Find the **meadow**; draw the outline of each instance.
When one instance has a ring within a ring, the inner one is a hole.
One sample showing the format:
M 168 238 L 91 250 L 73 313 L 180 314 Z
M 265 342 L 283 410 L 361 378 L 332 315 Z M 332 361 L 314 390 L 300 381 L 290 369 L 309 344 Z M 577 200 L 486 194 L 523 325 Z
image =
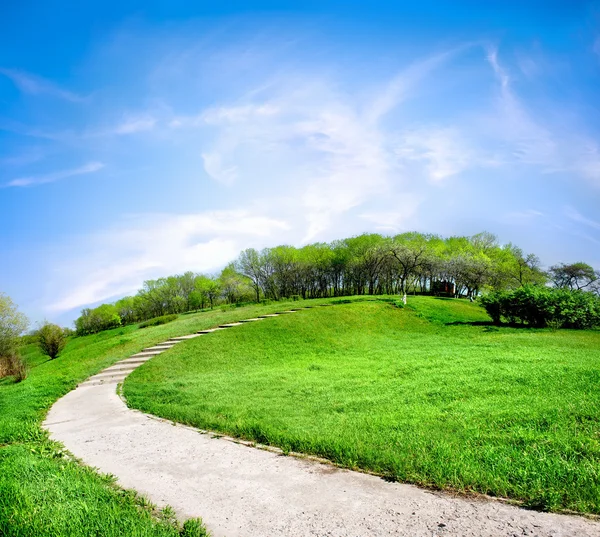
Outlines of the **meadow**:
M 175 520 L 171 509 L 159 511 L 144 498 L 116 486 L 113 477 L 100 474 L 82 465 L 64 452 L 61 445 L 48 439 L 47 434 L 40 425 L 52 404 L 82 381 L 119 360 L 171 337 L 183 335 L 221 323 L 234 321 L 240 318 L 279 310 L 287 305 L 279 303 L 270 305 L 219 309 L 181 316 L 173 322 L 140 330 L 136 324 L 70 340 L 62 354 L 56 359 L 51 361 L 40 353 L 35 345 L 28 345 L 21 350 L 30 368 L 28 379 L 16 384 L 11 377 L 0 379 L 0 535 L 8 537 L 55 536 L 87 537 L 91 535 L 147 537 L 200 536 L 201 530 L 192 531 L 193 522 L 184 530 Z
M 176 346 L 133 372 L 123 384 L 129 406 L 179 422 L 282 448 L 284 453 L 295 452 L 322 456 L 341 466 L 373 472 L 388 479 L 465 493 L 481 493 L 510 499 L 530 508 L 600 514 L 600 332 L 501 327 L 492 326 L 485 312 L 477 304 L 462 300 L 410 296 L 405 309 L 381 300 L 353 302 L 339 299 L 334 307 L 319 307 L 218 332 Z

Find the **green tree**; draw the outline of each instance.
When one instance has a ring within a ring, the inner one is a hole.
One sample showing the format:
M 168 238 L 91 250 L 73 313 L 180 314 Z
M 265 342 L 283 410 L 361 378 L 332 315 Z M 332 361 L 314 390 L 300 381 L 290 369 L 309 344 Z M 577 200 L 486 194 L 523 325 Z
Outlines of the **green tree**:
M 250 279 L 256 298 L 256 303 L 260 302 L 261 276 L 261 265 L 259 253 L 252 247 L 241 252 L 235 265 L 237 270 L 242 274 Z
M 549 270 L 549 274 L 555 286 L 559 288 L 574 290 L 581 290 L 593 286 L 600 278 L 597 272 L 588 264 L 580 262 L 569 264 L 562 263 L 557 265 L 552 266 Z
M 28 327 L 28 320 L 25 315 L 18 311 L 17 307 L 7 295 L 0 293 L 0 357 L 8 357 L 16 354 L 19 342 L 19 337 Z
M 38 345 L 43 354 L 47 356 L 51 359 L 57 358 L 66 345 L 67 341 L 67 336 L 63 328 L 55 324 L 45 322 L 37 332 L 38 338 Z

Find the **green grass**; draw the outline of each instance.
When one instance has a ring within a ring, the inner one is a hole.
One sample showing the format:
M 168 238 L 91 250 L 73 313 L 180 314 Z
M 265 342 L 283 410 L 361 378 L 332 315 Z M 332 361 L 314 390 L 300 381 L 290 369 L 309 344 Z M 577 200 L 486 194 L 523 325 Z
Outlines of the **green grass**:
M 124 392 L 130 406 L 176 421 L 280 447 L 284 450 L 321 455 L 343 466 L 372 471 L 392 479 L 433 487 L 508 497 L 539 509 L 600 514 L 600 331 L 540 330 L 485 326 L 487 315 L 475 303 L 411 296 L 403 310 L 383 302 L 344 303 L 328 308 L 316 308 L 219 332 L 181 344 L 137 369 L 124 383 Z
M 21 383 L 14 383 L 12 378 L 0 379 L 0 535 L 8 537 L 59 536 L 169 536 L 180 535 L 169 511 L 160 514 L 149 507 L 144 499 L 116 487 L 110 478 L 97 474 L 64 454 L 59 444 L 50 441 L 40 425 L 52 403 L 75 387 L 80 382 L 117 361 L 168 338 L 187 334 L 225 322 L 285 308 L 285 304 L 213 311 L 181 316 L 177 320 L 164 325 L 139 330 L 135 325 L 70 340 L 60 357 L 50 362 L 33 344 L 22 348 L 22 354 L 31 368 L 29 377 Z M 194 522 L 190 522 L 183 535 L 193 535 Z

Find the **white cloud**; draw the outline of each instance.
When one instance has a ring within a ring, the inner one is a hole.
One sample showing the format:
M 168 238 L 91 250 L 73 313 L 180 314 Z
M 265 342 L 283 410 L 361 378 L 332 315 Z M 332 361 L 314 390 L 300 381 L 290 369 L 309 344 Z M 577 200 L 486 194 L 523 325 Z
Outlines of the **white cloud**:
M 279 113 L 279 108 L 269 103 L 263 104 L 250 104 L 242 106 L 220 107 L 210 108 L 202 114 L 202 119 L 209 124 L 219 124 L 223 122 L 232 123 L 242 123 L 256 118 L 273 116 Z
M 33 95 L 47 95 L 72 102 L 81 102 L 86 100 L 86 98 L 75 93 L 61 88 L 52 82 L 41 77 L 18 70 L 12 69 L 0 68 L 0 73 L 10 79 L 22 92 Z
M 77 252 L 77 258 L 57 266 L 55 272 L 59 275 L 51 285 L 59 289 L 58 298 L 50 301 L 46 308 L 48 312 L 58 313 L 130 293 L 140 288 L 144 280 L 191 270 L 202 272 L 215 270 L 236 258 L 241 248 L 247 241 L 261 243 L 273 235 L 289 229 L 287 222 L 242 211 L 213 211 L 205 213 L 182 215 L 163 214 L 143 215 L 131 218 L 129 222 L 123 222 L 119 228 L 109 230 L 86 238 L 82 244 L 72 246 Z
M 114 133 L 123 135 L 152 130 L 156 124 L 156 119 L 150 116 L 144 116 L 140 117 L 133 117 L 127 118 L 115 128 Z
M 233 165 L 227 166 L 223 166 L 221 153 L 215 151 L 213 152 L 206 152 L 201 155 L 206 173 L 215 180 L 226 185 L 232 185 L 238 177 L 237 166 Z
M 545 173 L 571 172 L 600 186 L 600 152 L 596 143 L 589 137 L 565 126 L 561 121 L 557 125 L 545 124 L 543 119 L 535 118 L 512 89 L 509 73 L 500 65 L 497 49 L 493 48 L 488 51 L 487 60 L 492 68 L 500 85 L 500 94 L 496 113 L 480 126 L 483 128 L 482 136 L 488 138 L 496 147 L 501 148 L 501 160 L 508 165 L 516 163 L 535 166 Z
M 472 45 L 468 44 L 432 56 L 423 60 L 417 61 L 396 76 L 384 87 L 383 91 L 379 91 L 367 108 L 366 117 L 372 122 L 376 122 L 399 104 L 409 97 L 415 86 L 436 69 L 454 56 Z
M 390 134 L 382 124 L 382 119 L 396 106 L 415 92 L 419 83 L 460 49 L 455 49 L 414 63 L 365 100 L 341 91 L 324 77 L 320 79 L 304 75 L 271 82 L 266 89 L 248 94 L 253 98 L 247 102 L 212 107 L 199 115 L 175 118 L 171 125 L 178 128 L 207 125 L 214 130 L 213 142 L 202 151 L 205 171 L 217 181 L 229 185 L 236 183 L 264 181 L 278 184 L 284 179 L 304 210 L 308 227 L 303 241 L 310 241 L 326 230 L 336 218 L 367 200 L 384 194 L 404 180 L 399 167 L 399 159 L 392 146 Z M 460 171 L 457 167 L 458 157 L 451 154 L 453 147 L 443 148 L 438 138 L 436 148 L 430 148 L 429 156 L 432 174 L 437 178 Z
M 60 171 L 42 175 L 25 177 L 14 179 L 7 183 L 4 187 L 28 187 L 36 185 L 51 183 L 63 179 L 74 176 L 83 175 L 97 172 L 103 168 L 104 164 L 100 162 L 90 162 L 90 163 L 75 169 Z
M 491 160 L 486 161 L 471 148 L 463 139 L 456 128 L 437 128 L 423 128 L 404 133 L 396 149 L 396 153 L 400 158 L 412 161 L 420 161 L 424 162 L 429 177 L 432 182 L 438 182 L 457 174 L 473 166 L 491 164 Z

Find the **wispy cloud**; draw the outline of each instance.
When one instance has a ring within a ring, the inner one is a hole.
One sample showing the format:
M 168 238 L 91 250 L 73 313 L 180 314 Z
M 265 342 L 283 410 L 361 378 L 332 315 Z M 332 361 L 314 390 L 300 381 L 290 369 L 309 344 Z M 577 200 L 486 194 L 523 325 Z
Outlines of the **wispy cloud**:
M 91 162 L 78 168 L 68 170 L 64 170 L 52 173 L 42 175 L 25 177 L 14 179 L 3 186 L 7 187 L 28 187 L 55 182 L 69 177 L 88 174 L 96 172 L 100 170 L 104 167 L 104 164 L 100 162 Z
M 424 163 L 430 182 L 439 182 L 475 166 L 493 166 L 498 163 L 492 158 L 477 150 L 465 140 L 457 128 L 447 127 L 423 127 L 421 128 L 406 132 L 401 136 L 395 150 L 398 157 L 406 160 Z
M 600 231 L 600 222 L 586 217 L 574 208 L 570 206 L 565 208 L 564 212 L 567 217 L 572 220 L 576 222 Z
M 544 216 L 543 212 L 533 209 L 528 209 L 526 210 L 509 212 L 504 216 L 504 220 L 511 223 L 517 222 L 526 223 Z
M 0 73 L 8 78 L 24 93 L 35 95 L 47 95 L 72 102 L 84 102 L 87 98 L 76 93 L 64 89 L 50 81 L 39 76 L 14 69 L 0 68 Z
M 43 159 L 46 153 L 40 147 L 31 147 L 20 151 L 8 157 L 0 158 L 0 164 L 6 166 L 19 167 L 34 163 Z
M 342 91 L 326 78 L 303 73 L 287 74 L 287 80 L 271 80 L 269 85 L 256 92 L 248 91 L 246 101 L 212 107 L 194 116 L 175 118 L 170 125 L 175 128 L 206 126 L 214 131 L 213 142 L 203 149 L 202 156 L 206 173 L 219 182 L 228 185 L 238 182 L 256 182 L 257 176 L 270 177 L 275 184 L 283 180 L 297 193 L 296 198 L 303 209 L 308 226 L 303 241 L 310 241 L 329 227 L 334 219 L 368 200 L 383 194 L 402 182 L 401 161 L 408 156 L 398 154 L 391 142 L 393 138 L 382 121 L 390 111 L 417 92 L 424 79 L 460 51 L 461 47 L 415 62 L 362 99 Z M 453 146 L 440 134 L 431 138 L 427 156 L 422 154 L 424 148 L 410 148 L 429 161 L 431 175 L 438 179 L 457 173 L 467 165 L 460 156 L 452 155 Z
M 59 289 L 58 297 L 45 307 L 48 312 L 58 313 L 132 292 L 140 288 L 144 280 L 189 270 L 204 272 L 218 269 L 235 258 L 243 245 L 252 242 L 259 246 L 273 235 L 289 229 L 289 224 L 284 220 L 271 218 L 246 211 L 210 211 L 205 213 L 180 215 L 168 214 L 150 214 L 136 216 L 120 223 L 119 227 L 87 237 L 84 243 L 76 246 L 81 255 L 56 268 L 63 278 L 53 284 Z
M 600 186 L 600 151 L 596 142 L 586 134 L 567 128 L 561 123 L 554 125 L 545 123 L 543 118 L 536 117 L 528 109 L 524 102 L 513 90 L 509 73 L 500 63 L 497 48 L 489 48 L 487 59 L 500 85 L 500 91 L 497 114 L 491 119 L 487 130 L 491 135 L 491 139 L 498 148 L 503 146 L 497 142 L 502 142 L 505 148 L 502 157 L 506 164 L 517 163 L 536 166 L 544 173 L 570 172 L 593 182 L 596 186 Z
M 113 132 L 116 134 L 123 135 L 152 130 L 155 126 L 157 122 L 156 118 L 149 116 L 142 116 L 140 117 L 128 117 L 115 127 Z
M 376 122 L 405 100 L 420 82 L 435 70 L 463 50 L 472 45 L 466 44 L 465 45 L 451 49 L 416 62 L 398 74 L 387 83 L 383 90 L 378 93 L 366 109 L 366 117 L 372 122 Z

